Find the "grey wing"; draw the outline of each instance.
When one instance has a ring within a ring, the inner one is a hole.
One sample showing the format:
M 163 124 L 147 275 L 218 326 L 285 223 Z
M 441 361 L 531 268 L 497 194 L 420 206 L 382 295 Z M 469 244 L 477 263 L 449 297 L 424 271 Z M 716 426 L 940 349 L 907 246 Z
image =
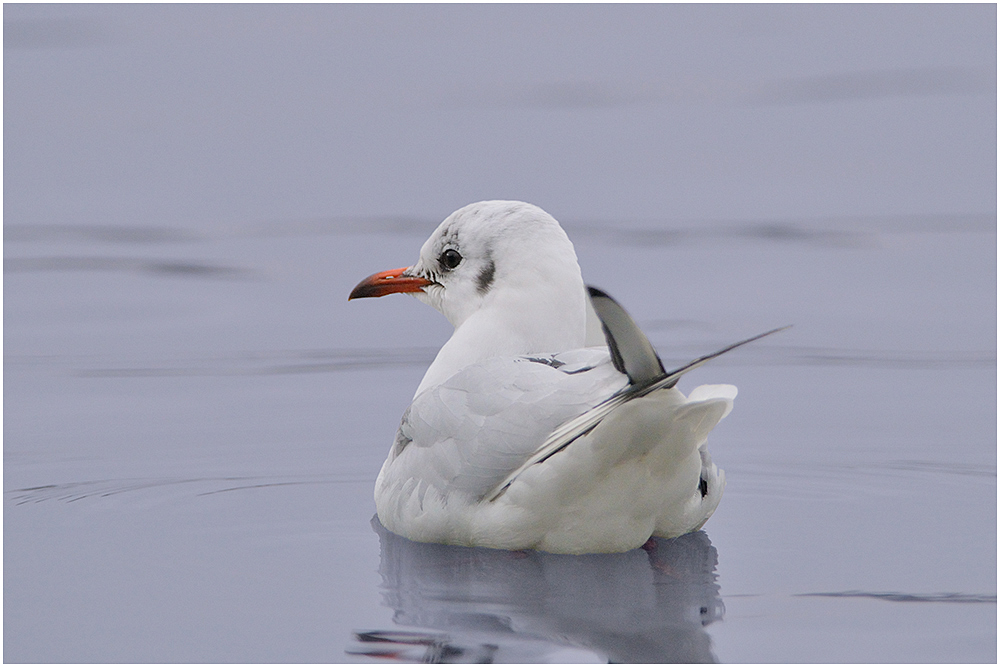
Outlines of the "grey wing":
M 560 425 L 590 410 L 626 386 L 628 378 L 613 367 L 607 350 L 587 348 L 559 354 L 489 360 L 464 369 L 445 382 L 420 394 L 404 416 L 394 447 L 396 457 L 409 449 L 407 468 L 445 493 L 460 492 L 478 500 L 526 462 Z
M 487 501 L 494 501 L 502 495 L 518 475 L 531 466 L 541 462 L 562 450 L 578 438 L 590 432 L 609 414 L 628 401 L 645 396 L 653 392 L 674 387 L 681 376 L 730 351 L 746 344 L 789 328 L 790 325 L 760 334 L 728 346 L 718 351 L 698 358 L 671 372 L 652 377 L 641 384 L 629 384 L 627 388 L 612 394 L 593 408 L 566 421 L 553 430 L 538 449 L 530 454 L 518 468 L 514 469 L 497 485 L 486 492 L 482 498 Z M 628 363 L 621 363 L 623 357 L 617 352 L 615 343 L 608 331 L 609 327 L 605 323 L 605 330 L 616 366 L 627 367 Z M 635 326 L 629 317 L 625 326 Z M 652 356 L 660 363 L 654 352 Z M 639 355 L 645 354 L 640 350 Z

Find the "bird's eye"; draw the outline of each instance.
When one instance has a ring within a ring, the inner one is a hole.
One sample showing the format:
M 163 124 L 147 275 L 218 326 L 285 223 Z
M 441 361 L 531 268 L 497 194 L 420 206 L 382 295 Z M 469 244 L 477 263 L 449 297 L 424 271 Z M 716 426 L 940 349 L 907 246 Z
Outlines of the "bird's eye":
M 462 260 L 462 256 L 456 250 L 449 248 L 443 252 L 439 258 L 439 262 L 444 269 L 449 270 L 456 268 Z

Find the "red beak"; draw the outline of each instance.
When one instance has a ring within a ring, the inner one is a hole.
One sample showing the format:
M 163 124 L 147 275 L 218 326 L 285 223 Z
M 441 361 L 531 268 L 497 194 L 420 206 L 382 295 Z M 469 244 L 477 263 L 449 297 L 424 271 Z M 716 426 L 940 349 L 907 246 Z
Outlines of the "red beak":
M 433 282 L 417 276 L 406 276 L 402 275 L 409 267 L 402 268 L 376 273 L 364 279 L 354 288 L 349 296 L 349 300 L 358 298 L 379 297 L 392 293 L 421 291 L 423 287 Z

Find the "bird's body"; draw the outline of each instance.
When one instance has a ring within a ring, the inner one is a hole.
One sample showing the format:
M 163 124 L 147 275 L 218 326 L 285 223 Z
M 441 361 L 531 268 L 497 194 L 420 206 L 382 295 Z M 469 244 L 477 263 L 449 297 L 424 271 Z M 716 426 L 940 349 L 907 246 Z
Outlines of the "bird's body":
M 494 358 L 472 365 L 418 395 L 403 418 L 397 438 L 376 482 L 376 505 L 380 520 L 387 529 L 417 541 L 571 553 L 624 551 L 641 545 L 652 535 L 673 537 L 699 528 L 717 506 L 725 479 L 699 447 L 710 429 L 731 408 L 734 387 L 700 387 L 700 395 L 689 401 L 675 387 L 629 402 L 560 453 L 527 468 L 503 494 L 491 501 L 486 497 L 539 448 L 553 430 L 628 387 L 628 378 L 614 368 L 607 350 L 586 348 L 556 355 Z
M 440 310 L 457 327 L 424 376 L 376 482 L 375 497 L 379 520 L 391 531 L 416 541 L 511 549 L 536 549 L 564 553 L 620 552 L 643 545 L 651 536 L 674 537 L 700 528 L 718 506 L 725 480 L 703 447 L 709 432 L 731 409 L 737 389 L 729 385 L 701 386 L 686 397 L 674 385 L 683 371 L 667 375 L 647 340 L 616 302 L 595 289 L 590 293 L 608 338 L 606 347 L 586 349 L 587 295 L 573 248 L 557 221 L 529 203 L 497 201 L 470 205 L 449 216 L 423 246 L 419 262 L 410 268 L 375 274 L 358 285 L 351 298 L 407 291 Z

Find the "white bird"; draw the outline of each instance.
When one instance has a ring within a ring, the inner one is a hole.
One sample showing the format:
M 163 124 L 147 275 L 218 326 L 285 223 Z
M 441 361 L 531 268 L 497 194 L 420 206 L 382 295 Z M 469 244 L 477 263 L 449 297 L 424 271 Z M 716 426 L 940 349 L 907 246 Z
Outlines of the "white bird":
M 651 537 L 673 537 L 699 529 L 717 508 L 725 484 L 724 473 L 714 465 L 704 445 L 710 430 L 730 412 L 737 390 L 731 385 L 700 385 L 686 397 L 674 387 L 680 375 L 756 336 L 666 374 L 652 346 L 624 310 L 606 294 L 590 287 L 590 298 L 606 337 L 607 346 L 587 348 L 588 298 L 573 245 L 557 221 L 538 207 L 517 201 L 488 201 L 467 205 L 446 218 L 423 246 L 414 266 L 374 274 L 359 283 L 348 298 L 373 297 L 398 292 L 409 293 L 443 313 L 456 329 L 428 369 L 403 419 L 375 485 L 378 520 L 390 531 L 415 541 L 562 553 L 622 552 L 643 545 Z

